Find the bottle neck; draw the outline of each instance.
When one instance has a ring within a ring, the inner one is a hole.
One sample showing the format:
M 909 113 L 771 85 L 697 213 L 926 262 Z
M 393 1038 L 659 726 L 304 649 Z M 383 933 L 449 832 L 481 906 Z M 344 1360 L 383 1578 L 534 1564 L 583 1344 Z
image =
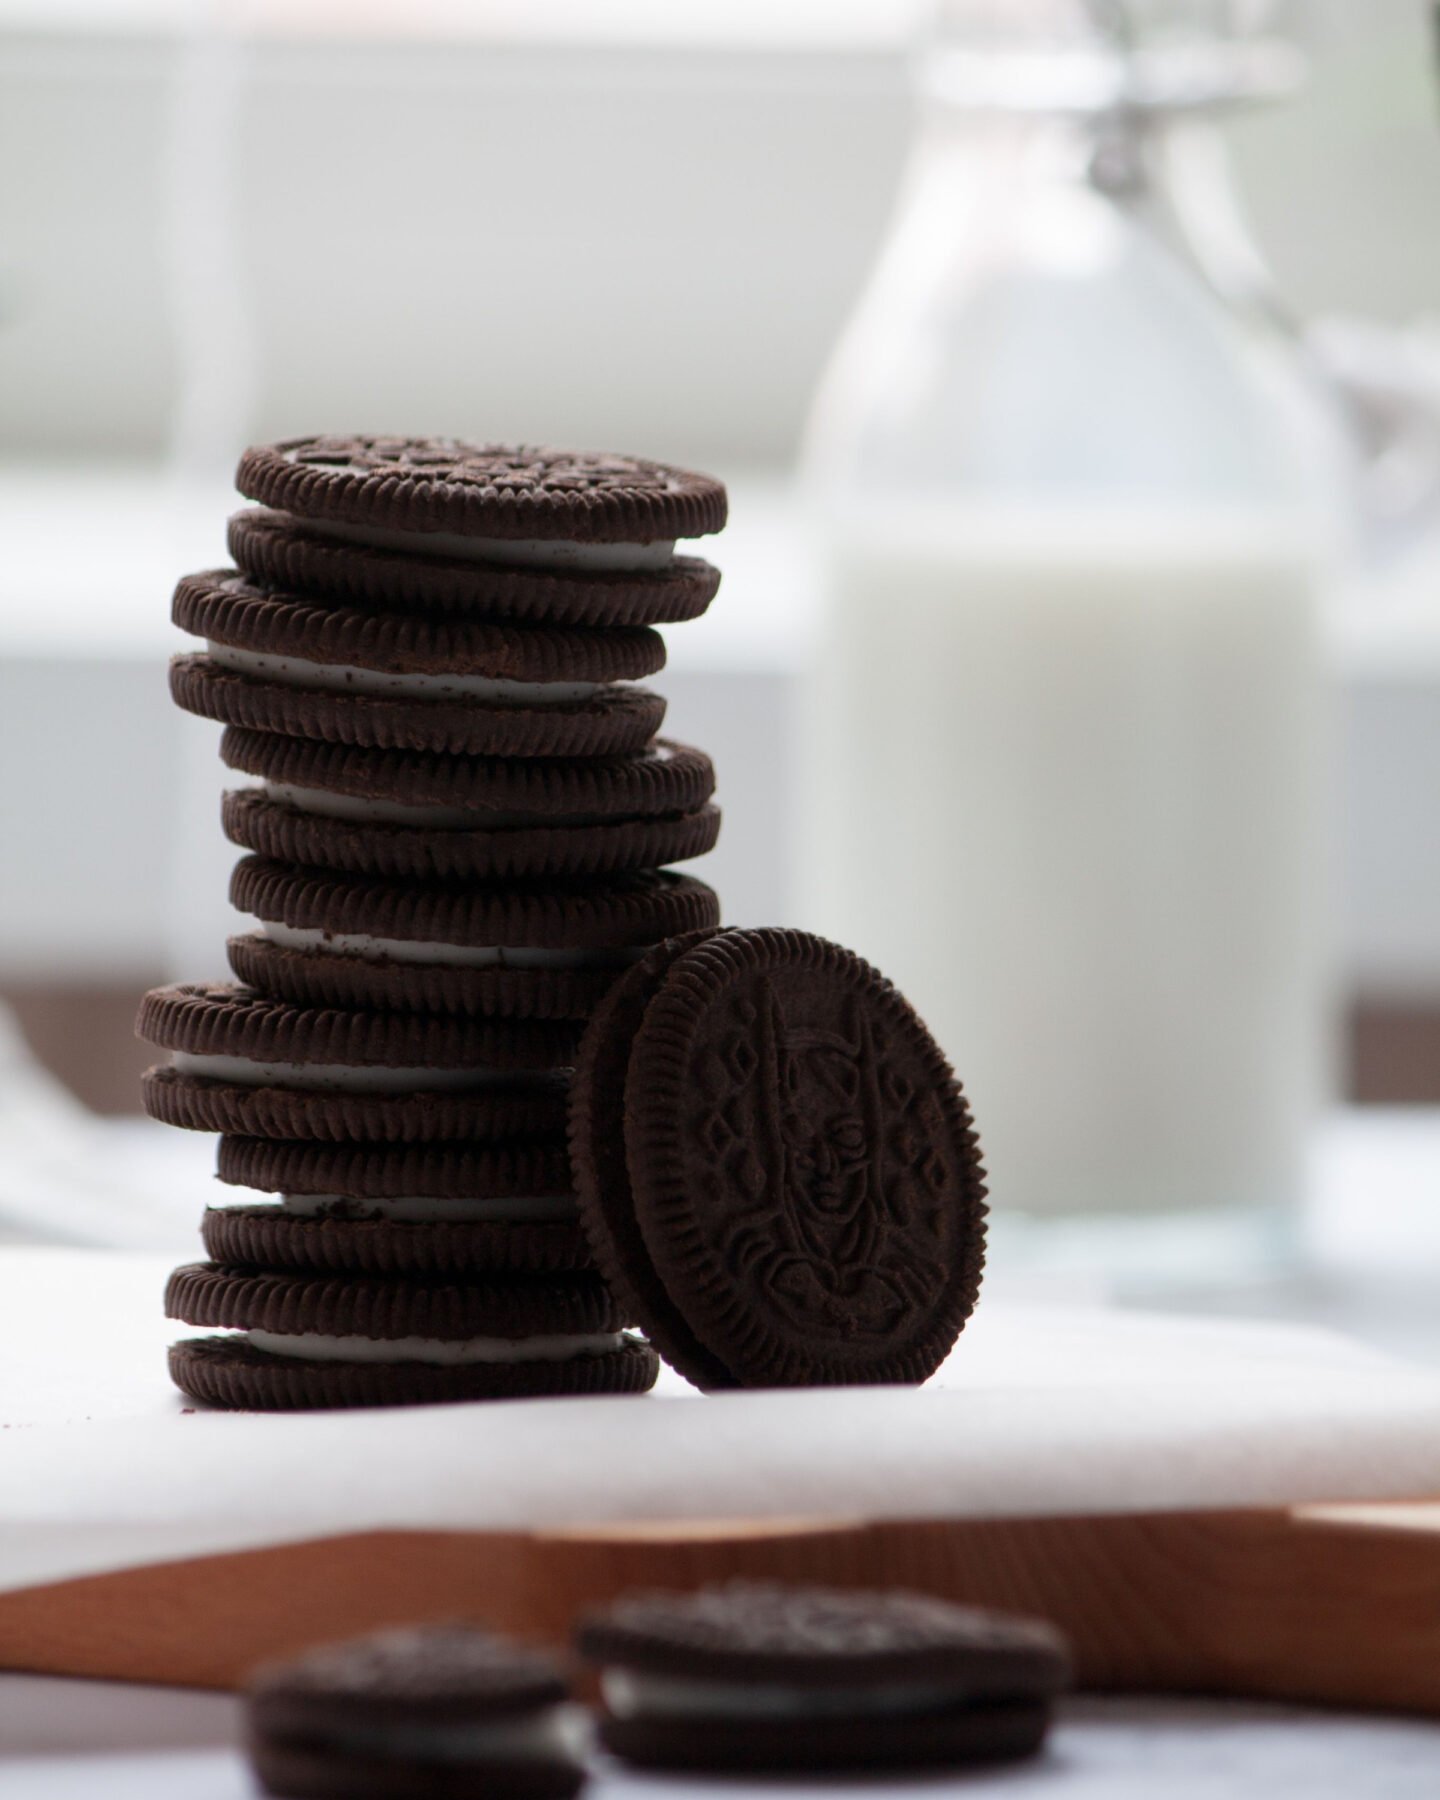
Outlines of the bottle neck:
M 1022 113 L 1097 117 L 1109 113 L 1212 114 L 1285 98 L 1303 84 L 1308 64 L 1298 44 L 1277 35 L 1259 36 L 1222 28 L 1212 7 L 1176 0 L 1142 24 L 1122 0 L 1046 0 L 1018 9 L 1011 0 L 937 0 L 916 61 L 916 88 L 930 100 L 970 113 Z

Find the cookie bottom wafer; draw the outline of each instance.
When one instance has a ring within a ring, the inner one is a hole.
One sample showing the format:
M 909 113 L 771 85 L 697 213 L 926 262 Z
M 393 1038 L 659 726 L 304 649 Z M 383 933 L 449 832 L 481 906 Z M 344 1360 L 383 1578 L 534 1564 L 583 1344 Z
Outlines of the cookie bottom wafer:
M 266 1793 L 288 1800 L 475 1800 L 482 1794 L 506 1800 L 571 1800 L 584 1784 L 583 1766 L 557 1758 L 516 1761 L 476 1756 L 473 1761 L 404 1759 L 371 1751 L 346 1753 L 300 1740 L 252 1739 L 248 1752 Z
M 1044 1741 L 1052 1708 L 1034 1699 L 958 1706 L 929 1714 L 796 1719 L 663 1717 L 620 1719 L 606 1713 L 599 1726 L 600 1741 L 614 1754 L 637 1766 L 683 1770 L 785 1771 L 948 1767 L 1018 1759 L 1035 1753 Z
M 230 938 L 226 946 L 231 968 L 240 980 L 261 992 L 307 1007 L 377 1008 L 402 1012 L 520 1020 L 579 1020 L 589 1016 L 621 971 L 620 967 L 570 968 L 479 966 L 403 961 L 387 956 L 368 956 L 320 948 L 292 948 L 258 932 Z
M 584 1236 L 575 1221 L 399 1220 L 366 1214 L 361 1202 L 348 1211 L 302 1214 L 275 1203 L 209 1207 L 202 1218 L 201 1235 L 207 1253 L 215 1262 L 279 1270 L 389 1277 L 464 1277 L 476 1274 L 511 1273 L 534 1275 L 590 1268 L 592 1262 Z
M 171 1066 L 156 1066 L 142 1076 L 142 1102 L 148 1115 L 166 1124 L 194 1130 L 280 1139 L 332 1142 L 403 1143 L 464 1140 L 499 1141 L 562 1130 L 566 1119 L 568 1083 L 562 1076 L 518 1076 L 469 1091 L 418 1088 L 414 1091 L 361 1093 L 214 1079 L 187 1074 Z
M 222 824 L 230 841 L 273 860 L 376 876 L 437 880 L 496 881 L 535 877 L 604 876 L 688 861 L 710 852 L 718 838 L 721 813 L 713 806 L 667 817 L 596 819 L 581 823 L 545 823 L 492 829 L 438 828 L 336 817 L 285 803 L 258 790 L 227 792 L 222 805 Z

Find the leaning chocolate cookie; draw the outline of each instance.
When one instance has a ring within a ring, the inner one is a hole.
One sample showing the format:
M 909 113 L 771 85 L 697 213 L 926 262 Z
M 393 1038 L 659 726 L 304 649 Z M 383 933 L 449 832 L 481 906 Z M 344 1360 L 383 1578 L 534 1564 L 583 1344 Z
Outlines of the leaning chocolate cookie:
M 308 1651 L 297 1658 L 264 1666 L 251 1677 L 244 1698 L 246 1747 L 264 1790 L 279 1800 L 470 1800 L 481 1794 L 505 1800 L 570 1800 L 583 1783 L 584 1723 L 557 1665 L 542 1653 L 502 1641 L 475 1625 L 449 1623 L 394 1629 Z
M 1043 1742 L 1053 1697 L 1068 1677 L 1064 1640 L 1047 1624 L 967 1607 L 904 1591 L 856 1591 L 737 1582 L 688 1593 L 649 1592 L 629 1595 L 582 1619 L 577 1634 L 578 1649 L 601 1671 L 601 1739 L 615 1754 L 644 1766 L 697 1769 L 787 1770 L 959 1765 L 1029 1755 Z
M 196 1263 L 175 1270 L 166 1289 L 166 1315 L 196 1326 L 224 1328 L 229 1335 L 180 1340 L 170 1348 L 169 1369 L 175 1384 L 195 1399 L 216 1407 L 265 1411 L 412 1404 L 576 1394 L 642 1392 L 654 1384 L 658 1359 L 643 1341 L 624 1332 L 624 1319 L 597 1276 L 583 1272 L 529 1279 L 513 1275 L 455 1281 L 382 1280 L 352 1276 L 267 1272 Z
M 581 1216 L 599 1267 L 666 1359 L 698 1386 L 716 1388 L 924 1381 L 945 1359 L 975 1304 L 983 1265 L 986 1210 L 978 1141 L 965 1098 L 949 1064 L 918 1016 L 888 980 L 850 951 L 798 931 L 774 928 L 701 933 L 661 945 L 619 977 L 584 1033 L 571 1091 L 571 1153 Z

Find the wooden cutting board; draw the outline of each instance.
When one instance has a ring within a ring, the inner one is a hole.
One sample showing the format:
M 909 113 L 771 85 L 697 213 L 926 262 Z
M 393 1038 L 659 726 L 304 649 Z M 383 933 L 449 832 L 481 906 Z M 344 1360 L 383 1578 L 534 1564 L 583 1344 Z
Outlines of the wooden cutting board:
M 224 1689 L 238 1684 L 261 1659 L 384 1624 L 467 1615 L 519 1634 L 563 1645 L 576 1612 L 640 1584 L 685 1587 L 737 1575 L 864 1585 L 897 1585 L 1048 1617 L 1068 1633 L 1083 1688 L 1268 1697 L 1440 1715 L 1440 1502 L 1257 1511 L 891 1523 L 836 1520 L 631 1526 L 548 1534 L 405 1531 L 355 1534 L 85 1577 L 0 1595 L 0 1667 Z

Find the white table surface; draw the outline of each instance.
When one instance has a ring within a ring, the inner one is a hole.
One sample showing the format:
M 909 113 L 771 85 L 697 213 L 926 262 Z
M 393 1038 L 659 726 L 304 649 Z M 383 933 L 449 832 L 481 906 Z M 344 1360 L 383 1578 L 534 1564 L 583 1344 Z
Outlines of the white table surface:
M 1440 1724 L 1247 1704 L 1087 1698 L 1067 1702 L 1047 1756 L 1027 1766 L 891 1789 L 916 1797 L 944 1790 L 966 1795 L 994 1792 L 1018 1800 L 1250 1800 L 1430 1800 L 1440 1792 Z M 1313 1200 L 1304 1224 L 1305 1264 L 1281 1277 L 1261 1275 L 1208 1297 L 1214 1310 L 1340 1325 L 1378 1346 L 1440 1361 L 1440 1310 L 1434 1303 L 1440 1264 L 1440 1119 L 1435 1114 L 1373 1113 L 1338 1116 L 1320 1146 Z M 229 1696 L 8 1674 L 0 1677 L 0 1798 L 12 1800 L 250 1800 L 255 1791 L 234 1747 L 236 1704 Z M 638 1800 L 661 1793 L 725 1800 L 730 1784 L 631 1777 L 606 1766 L 590 1789 L 592 1800 Z M 110 1146 L 130 1177 L 159 1174 L 147 1134 L 116 1131 Z M 996 1290 L 1047 1284 L 1044 1269 L 1012 1273 L 996 1267 Z M 184 1157 L 170 1171 L 176 1196 L 200 1170 Z M 855 1800 L 886 1792 L 883 1784 L 850 1784 L 832 1790 Z M 785 1800 L 806 1800 L 819 1786 L 786 1785 Z M 763 1800 L 767 1790 L 752 1783 L 733 1792 Z
M 1302 1711 L 1286 1707 L 1189 1701 L 1076 1698 L 1066 1703 L 1043 1757 L 1007 1768 L 903 1781 L 796 1782 L 777 1785 L 629 1774 L 599 1759 L 587 1800 L 809 1800 L 819 1794 L 843 1795 L 846 1800 L 930 1800 L 930 1796 L 1002 1796 L 1004 1800 L 1301 1800 L 1433 1800 L 1440 1787 L 1440 1726 L 1416 1721 Z M 240 1708 L 230 1696 L 14 1676 L 0 1680 L 1 1797 L 13 1800 L 253 1800 L 258 1791 L 234 1745 Z

